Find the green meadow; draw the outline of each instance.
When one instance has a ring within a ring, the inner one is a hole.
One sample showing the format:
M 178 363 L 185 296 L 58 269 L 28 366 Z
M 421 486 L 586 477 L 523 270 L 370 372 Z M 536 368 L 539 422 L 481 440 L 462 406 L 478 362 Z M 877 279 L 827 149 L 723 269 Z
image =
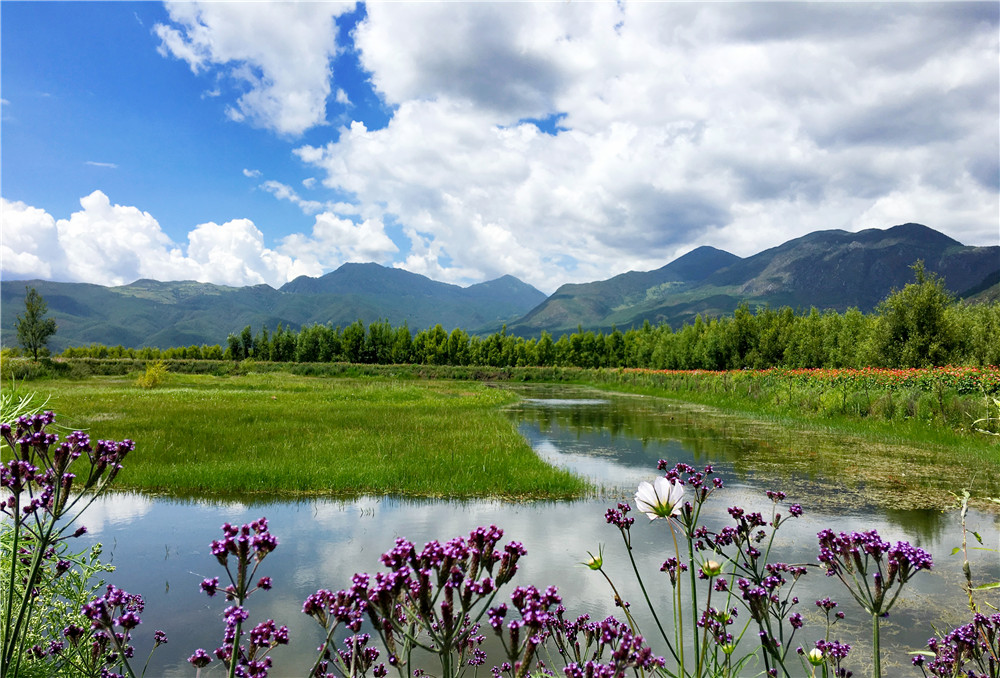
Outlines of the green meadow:
M 45 407 L 58 413 L 57 423 L 71 429 L 86 429 L 94 438 L 133 439 L 137 443 L 116 483 L 116 488 L 184 496 L 308 495 L 351 496 L 366 494 L 435 497 L 570 498 L 588 494 L 592 489 L 586 481 L 541 462 L 500 409 L 517 398 L 513 394 L 475 382 L 443 380 L 399 380 L 388 378 L 324 378 L 271 373 L 234 376 L 170 374 L 158 388 L 139 389 L 134 376 L 36 381 L 27 386 L 51 398 Z

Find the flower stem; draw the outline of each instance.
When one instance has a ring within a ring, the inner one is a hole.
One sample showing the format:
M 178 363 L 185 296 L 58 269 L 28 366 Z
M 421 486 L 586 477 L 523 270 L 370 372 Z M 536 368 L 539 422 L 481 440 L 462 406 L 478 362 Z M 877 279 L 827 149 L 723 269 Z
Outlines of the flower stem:
M 660 633 L 666 644 L 668 649 L 675 660 L 679 660 L 678 655 L 665 632 L 652 604 L 634 558 L 631 545 L 627 543 L 627 553 L 641 590 L 648 607 Z
M 872 614 L 873 626 L 873 678 L 881 678 L 880 643 L 880 629 L 879 614 Z

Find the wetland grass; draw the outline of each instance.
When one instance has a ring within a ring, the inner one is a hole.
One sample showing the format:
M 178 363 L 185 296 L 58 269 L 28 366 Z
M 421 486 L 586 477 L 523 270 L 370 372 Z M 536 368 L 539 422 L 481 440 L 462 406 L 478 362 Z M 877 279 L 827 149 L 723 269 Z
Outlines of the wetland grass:
M 232 377 L 171 374 L 160 388 L 142 389 L 132 379 L 113 377 L 46 381 L 45 388 L 51 397 L 48 407 L 59 414 L 62 426 L 87 429 L 94 437 L 135 439 L 136 449 L 115 487 L 180 495 L 306 495 L 355 496 L 364 494 L 445 497 L 571 498 L 591 492 L 588 482 L 542 462 L 499 409 L 516 398 L 513 394 L 476 383 L 452 381 L 402 381 L 385 378 L 327 379 L 273 373 Z
M 955 419 L 965 425 L 956 427 L 956 421 L 946 421 L 940 416 L 907 416 L 901 413 L 889 418 L 866 416 L 840 410 L 835 407 L 816 407 L 803 404 L 811 395 L 807 389 L 799 389 L 783 399 L 768 397 L 778 390 L 753 396 L 735 392 L 681 391 L 638 383 L 601 383 L 595 379 L 587 384 L 601 390 L 665 398 L 691 404 L 703 405 L 732 415 L 741 416 L 784 427 L 810 430 L 835 436 L 846 436 L 885 446 L 918 447 L 932 449 L 956 463 L 969 466 L 1000 464 L 1000 438 L 970 431 L 974 418 L 970 415 Z M 840 395 L 827 393 L 828 400 L 837 400 Z M 903 396 L 912 400 L 917 397 L 909 392 Z

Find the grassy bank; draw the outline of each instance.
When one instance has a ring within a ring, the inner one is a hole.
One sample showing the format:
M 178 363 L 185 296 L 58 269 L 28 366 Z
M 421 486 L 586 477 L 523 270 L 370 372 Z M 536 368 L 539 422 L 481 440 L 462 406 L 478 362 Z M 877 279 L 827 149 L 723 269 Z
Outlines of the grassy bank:
M 149 454 L 136 455 L 122 481 L 131 487 L 182 493 L 226 492 L 291 493 L 560 497 L 580 494 L 580 484 L 541 465 L 497 408 L 513 396 L 481 386 L 483 381 L 582 384 L 706 405 L 748 421 L 850 437 L 853 451 L 862 443 L 901 449 L 919 448 L 966 469 L 993 468 L 1000 460 L 1000 437 L 972 432 L 972 423 L 989 415 L 993 420 L 979 425 L 996 430 L 1000 421 L 992 398 L 1000 397 L 1000 372 L 995 368 L 955 368 L 923 370 L 744 370 L 727 372 L 452 366 L 229 362 L 189 360 L 166 361 L 167 384 L 148 391 L 134 387 L 145 361 L 84 359 L 42 362 L 24 388 L 56 395 L 50 407 L 103 437 L 133 437 Z
M 727 412 L 854 436 L 872 441 L 933 446 L 948 452 L 948 456 L 965 464 L 983 461 L 993 464 L 1000 462 L 1000 436 L 975 432 L 972 425 L 996 431 L 999 423 L 997 407 L 993 399 L 1000 396 L 976 392 L 973 384 L 912 380 L 894 383 L 884 383 L 851 375 L 834 381 L 818 378 L 812 371 L 809 375 L 756 372 L 662 372 L 633 370 L 603 370 L 588 375 L 589 384 L 601 389 L 661 397 L 709 406 Z M 991 389 L 997 373 L 994 367 L 985 384 Z
M 338 495 L 383 494 L 418 496 L 563 498 L 583 495 L 591 489 L 583 480 L 543 464 L 499 410 L 515 396 L 474 382 L 355 378 L 325 379 L 273 373 L 228 377 L 173 373 L 156 389 L 138 389 L 133 377 L 93 377 L 75 380 L 50 379 L 30 384 L 32 390 L 52 396 L 47 406 L 61 416 L 56 422 L 71 428 L 87 428 L 97 438 L 134 439 L 137 445 L 115 487 L 181 495 L 308 494 Z

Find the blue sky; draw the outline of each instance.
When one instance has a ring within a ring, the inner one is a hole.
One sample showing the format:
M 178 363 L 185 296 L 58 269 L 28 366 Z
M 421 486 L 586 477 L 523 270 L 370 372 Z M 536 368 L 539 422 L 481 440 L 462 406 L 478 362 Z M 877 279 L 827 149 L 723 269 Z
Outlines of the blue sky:
M 377 3 L 255 3 L 5 2 L 0 5 L 2 278 L 36 278 L 118 285 L 143 277 L 278 286 L 298 275 L 323 275 L 347 261 L 374 261 L 463 285 L 512 274 L 550 293 L 561 283 L 605 279 L 628 270 L 651 270 L 704 243 L 745 256 L 814 230 L 880 228 L 916 220 L 973 246 L 1000 242 L 1000 35 L 997 3 Z

